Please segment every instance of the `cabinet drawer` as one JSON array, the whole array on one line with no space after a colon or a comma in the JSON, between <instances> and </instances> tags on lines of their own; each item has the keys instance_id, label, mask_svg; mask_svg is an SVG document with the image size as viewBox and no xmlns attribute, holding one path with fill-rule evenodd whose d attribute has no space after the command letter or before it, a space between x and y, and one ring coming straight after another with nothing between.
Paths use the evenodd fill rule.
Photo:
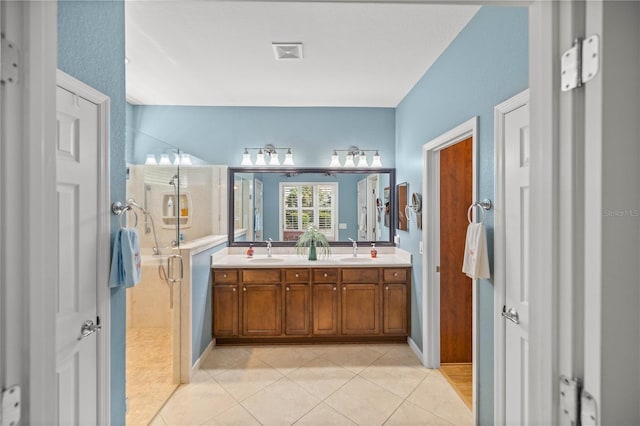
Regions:
<instances>
[{"instance_id":1,"label":"cabinet drawer","mask_svg":"<svg viewBox=\"0 0 640 426\"><path fill-rule=\"evenodd\" d=\"M281 269L244 269L242 272L242 282L247 283L277 283L281 282Z\"/></svg>"},{"instance_id":2,"label":"cabinet drawer","mask_svg":"<svg viewBox=\"0 0 640 426\"><path fill-rule=\"evenodd\" d=\"M342 282L363 283L378 283L379 279L379 272L377 268L343 268L342 271Z\"/></svg>"},{"instance_id":3,"label":"cabinet drawer","mask_svg":"<svg viewBox=\"0 0 640 426\"><path fill-rule=\"evenodd\" d=\"M314 269L313 274L314 282L337 282L338 274L337 269Z\"/></svg>"},{"instance_id":4,"label":"cabinet drawer","mask_svg":"<svg viewBox=\"0 0 640 426\"><path fill-rule=\"evenodd\" d=\"M407 273L406 269L394 268L390 268L384 270L383 274L385 282L406 282L407 278L406 273Z\"/></svg>"},{"instance_id":5,"label":"cabinet drawer","mask_svg":"<svg viewBox=\"0 0 640 426\"><path fill-rule=\"evenodd\" d=\"M238 283L238 270L232 269L217 269L213 271L213 281L215 284Z\"/></svg>"},{"instance_id":6,"label":"cabinet drawer","mask_svg":"<svg viewBox=\"0 0 640 426\"><path fill-rule=\"evenodd\" d=\"M285 278L286 282L309 282L309 269L286 269L285 272Z\"/></svg>"}]
</instances>

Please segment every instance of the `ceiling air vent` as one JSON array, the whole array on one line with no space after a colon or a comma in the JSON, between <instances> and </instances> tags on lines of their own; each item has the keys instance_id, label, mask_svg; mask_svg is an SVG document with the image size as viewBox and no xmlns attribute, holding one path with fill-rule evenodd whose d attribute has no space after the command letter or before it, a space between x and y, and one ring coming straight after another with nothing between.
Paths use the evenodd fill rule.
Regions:
<instances>
[{"instance_id":1,"label":"ceiling air vent","mask_svg":"<svg viewBox=\"0 0 640 426\"><path fill-rule=\"evenodd\" d=\"M302 44L301 42L291 43L277 43L273 42L272 46L276 60L299 60L303 58Z\"/></svg>"}]
</instances>

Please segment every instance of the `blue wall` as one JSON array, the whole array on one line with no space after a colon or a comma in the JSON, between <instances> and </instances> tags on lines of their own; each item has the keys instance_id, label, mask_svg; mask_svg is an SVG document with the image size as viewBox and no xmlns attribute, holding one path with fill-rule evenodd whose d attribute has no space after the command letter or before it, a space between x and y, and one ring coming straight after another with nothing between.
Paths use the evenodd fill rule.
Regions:
<instances>
[{"instance_id":1,"label":"blue wall","mask_svg":"<svg viewBox=\"0 0 640 426\"><path fill-rule=\"evenodd\" d=\"M479 176L478 199L494 198L494 162L493 107L528 87L528 14L526 8L483 7L403 100L396 110L396 161L403 166L397 170L398 182L408 181L412 192L422 192L422 145L475 116L479 116L479 156L478 160ZM479 345L479 392L478 409L480 424L493 424L493 286L491 280L481 280L479 284L479 319L477 340ZM412 337L422 347L422 296L422 264L414 261L412 297ZM412 222L408 232L398 231L401 241L401 247L411 251L414 259L421 259L418 249L421 233ZM493 215L490 211L486 216L490 262L493 263Z\"/></svg>"},{"instance_id":2,"label":"blue wall","mask_svg":"<svg viewBox=\"0 0 640 426\"><path fill-rule=\"evenodd\" d=\"M211 255L226 247L226 243L219 245L192 256L191 275L192 333L192 366L197 360L207 347L212 339L212 300L211 277Z\"/></svg>"},{"instance_id":3,"label":"blue wall","mask_svg":"<svg viewBox=\"0 0 640 426\"><path fill-rule=\"evenodd\" d=\"M348 236L357 240L357 182L367 176L366 174L339 174L335 176L320 176L314 175L313 182L338 182L338 222L347 224L347 230L339 230L338 240L343 241L347 241ZM262 174L258 177L263 181L264 217L264 239L271 237L275 240L279 240L279 182L308 182L309 178L305 178L304 174L291 178L284 178L280 175L268 174Z\"/></svg>"},{"instance_id":4,"label":"blue wall","mask_svg":"<svg viewBox=\"0 0 640 426\"><path fill-rule=\"evenodd\" d=\"M90 1L58 1L58 67L62 70L110 97L111 104L110 115L110 163L111 197L112 201L125 199L125 180L126 176L125 163L125 47L124 0ZM125 424L125 288L111 290L111 422L115 425ZM118 226L116 218L112 218L111 227L113 235Z\"/></svg>"},{"instance_id":5,"label":"blue wall","mask_svg":"<svg viewBox=\"0 0 640 426\"><path fill-rule=\"evenodd\" d=\"M395 167L395 110L390 108L322 108L247 107L132 106L133 121L126 124L133 129L132 151L133 163L140 164L144 163L146 153L154 151L155 146L150 146L152 137L177 147L211 164L226 164L230 166L240 166L243 147L262 147L268 144L292 148L296 166L327 167L333 149L346 149L353 144L362 149L379 149L385 167ZM254 162L256 151L251 151ZM281 162L285 152L281 152Z\"/></svg>"}]
</instances>

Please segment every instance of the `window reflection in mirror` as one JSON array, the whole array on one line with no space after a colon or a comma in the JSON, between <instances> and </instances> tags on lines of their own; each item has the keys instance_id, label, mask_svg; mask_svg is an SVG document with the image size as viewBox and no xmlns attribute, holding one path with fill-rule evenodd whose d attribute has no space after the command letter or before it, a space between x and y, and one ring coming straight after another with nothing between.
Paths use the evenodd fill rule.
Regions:
<instances>
[{"instance_id":1,"label":"window reflection in mirror","mask_svg":"<svg viewBox=\"0 0 640 426\"><path fill-rule=\"evenodd\" d=\"M293 245L308 226L313 225L326 235L328 240L334 244L349 243L349 238L361 241L376 241L382 245L391 244L393 231L385 219L385 188L395 188L395 169L294 169L269 169L229 168L230 203L229 240L231 245L245 245L251 242L265 241L270 238L284 245Z\"/></svg>"}]
</instances>

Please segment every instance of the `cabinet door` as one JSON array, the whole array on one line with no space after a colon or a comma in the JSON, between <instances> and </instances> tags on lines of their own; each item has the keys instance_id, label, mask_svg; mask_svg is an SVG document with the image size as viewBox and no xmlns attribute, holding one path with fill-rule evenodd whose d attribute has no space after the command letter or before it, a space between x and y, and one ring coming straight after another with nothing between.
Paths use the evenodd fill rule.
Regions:
<instances>
[{"instance_id":1,"label":"cabinet door","mask_svg":"<svg viewBox=\"0 0 640 426\"><path fill-rule=\"evenodd\" d=\"M345 335L373 335L380 334L380 313L379 284L342 284L341 297L342 311L341 332Z\"/></svg>"},{"instance_id":2,"label":"cabinet door","mask_svg":"<svg viewBox=\"0 0 640 426\"><path fill-rule=\"evenodd\" d=\"M384 285L383 298L383 330L384 334L396 334L407 335L407 285L403 283L388 283Z\"/></svg>"},{"instance_id":3,"label":"cabinet door","mask_svg":"<svg viewBox=\"0 0 640 426\"><path fill-rule=\"evenodd\" d=\"M337 335L339 331L338 324L338 291L337 283L313 284L313 333L316 335Z\"/></svg>"},{"instance_id":4,"label":"cabinet door","mask_svg":"<svg viewBox=\"0 0 640 426\"><path fill-rule=\"evenodd\" d=\"M223 337L238 336L239 332L239 296L238 285L215 285L213 288L213 337Z\"/></svg>"},{"instance_id":5,"label":"cabinet door","mask_svg":"<svg viewBox=\"0 0 640 426\"><path fill-rule=\"evenodd\" d=\"M310 292L308 284L285 284L285 297L284 330L286 335L310 335Z\"/></svg>"},{"instance_id":6,"label":"cabinet door","mask_svg":"<svg viewBox=\"0 0 640 426\"><path fill-rule=\"evenodd\" d=\"M242 334L245 336L279 336L281 333L281 284L243 284L242 307L242 313L243 317L242 328Z\"/></svg>"}]
</instances>

